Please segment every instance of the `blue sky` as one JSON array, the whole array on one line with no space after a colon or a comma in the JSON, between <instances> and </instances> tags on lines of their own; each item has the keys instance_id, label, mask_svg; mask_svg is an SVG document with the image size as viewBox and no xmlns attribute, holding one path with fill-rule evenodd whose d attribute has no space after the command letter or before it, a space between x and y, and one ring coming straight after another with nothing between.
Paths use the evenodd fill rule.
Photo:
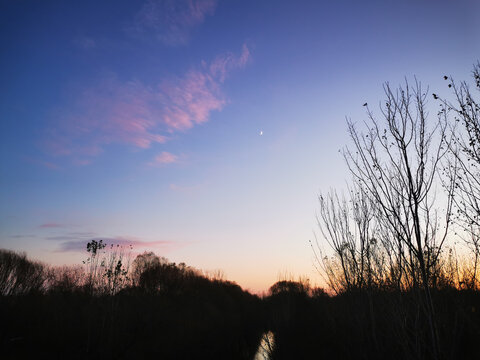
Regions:
<instances>
[{"instance_id":1,"label":"blue sky","mask_svg":"<svg viewBox=\"0 0 480 360\"><path fill-rule=\"evenodd\" d=\"M445 74L468 80L472 65L480 56L479 30L474 18L480 9L477 0L443 1L254 1L174 0L80 2L7 0L0 3L0 141L0 247L26 251L30 256L53 264L78 263L84 258L83 245L92 238L133 244L136 251L150 250L174 260L207 270L223 269L227 278L255 291L266 289L282 275L306 276L317 282L308 242L315 228L316 195L333 187L343 187L349 176L338 150L348 143L345 116L361 122L365 117L363 102L375 105L382 99L382 83L389 81L393 86L415 75L434 92L447 94L441 77Z\"/></svg>"}]
</instances>

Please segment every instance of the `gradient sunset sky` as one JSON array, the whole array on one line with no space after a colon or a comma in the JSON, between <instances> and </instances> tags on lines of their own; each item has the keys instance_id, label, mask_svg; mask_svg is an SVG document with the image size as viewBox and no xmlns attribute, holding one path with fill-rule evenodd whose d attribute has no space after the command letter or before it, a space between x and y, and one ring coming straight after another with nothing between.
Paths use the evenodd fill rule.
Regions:
<instances>
[{"instance_id":1,"label":"gradient sunset sky","mask_svg":"<svg viewBox=\"0 0 480 360\"><path fill-rule=\"evenodd\" d=\"M253 291L265 290L282 276L307 276L314 282L321 281L312 266L313 258L308 242L316 229L317 194L333 187L343 188L349 177L339 150L348 143L345 116L359 122L365 119L365 101L375 112L382 97L382 83L388 81L394 86L415 76L437 94L449 93L441 77L446 74L460 80L469 80L472 64L480 58L479 0L280 1L215 0L83 1L42 1L3 0L0 4L0 247L27 252L30 257L54 264L79 264L85 257L86 243L92 239L104 239L108 243L132 244L136 252L148 251L205 270L223 269L226 277Z\"/></svg>"}]
</instances>

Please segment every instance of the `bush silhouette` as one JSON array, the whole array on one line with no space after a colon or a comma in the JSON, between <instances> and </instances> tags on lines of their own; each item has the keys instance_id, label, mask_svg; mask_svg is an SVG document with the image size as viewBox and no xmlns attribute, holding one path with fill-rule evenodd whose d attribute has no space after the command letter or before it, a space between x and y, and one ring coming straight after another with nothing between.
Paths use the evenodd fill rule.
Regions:
<instances>
[{"instance_id":1,"label":"bush silhouette","mask_svg":"<svg viewBox=\"0 0 480 360\"><path fill-rule=\"evenodd\" d=\"M41 291L44 286L46 278L45 267L41 264L27 260L25 253L20 254L9 250L0 249L0 294L4 296L13 295L23 295L28 293Z\"/></svg>"},{"instance_id":2,"label":"bush silhouette","mask_svg":"<svg viewBox=\"0 0 480 360\"><path fill-rule=\"evenodd\" d=\"M133 281L126 283L116 292L104 291L109 279L100 279L99 274L108 274L108 267L102 267L100 259L95 271L97 279L92 281L91 263L86 264L86 270L76 267L52 268L45 270L45 266L29 261L24 255L1 250L2 294L0 301L0 341L2 345L2 357L8 359L47 357L76 359L91 358L149 358L180 359L207 358L252 359L263 331L262 303L260 298L242 290L238 285L227 281L209 279L186 265L170 263L165 259L154 260L138 274L138 284Z\"/></svg>"}]
</instances>

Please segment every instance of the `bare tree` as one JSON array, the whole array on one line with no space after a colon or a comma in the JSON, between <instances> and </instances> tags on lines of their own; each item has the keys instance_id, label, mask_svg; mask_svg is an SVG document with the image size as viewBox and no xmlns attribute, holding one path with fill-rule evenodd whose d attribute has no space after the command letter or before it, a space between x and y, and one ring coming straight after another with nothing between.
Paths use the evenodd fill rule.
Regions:
<instances>
[{"instance_id":1,"label":"bare tree","mask_svg":"<svg viewBox=\"0 0 480 360\"><path fill-rule=\"evenodd\" d=\"M380 121L367 106L368 121L365 122L366 132L359 132L352 121L348 120L348 130L353 143L353 148L344 149L344 157L355 180L366 192L377 209L378 219L391 234L391 248L397 249L397 257L401 267L408 270L414 288L423 288L425 311L431 329L432 349L434 358L438 358L438 339L435 322L434 309L430 288L435 282L434 271L448 232L452 197L452 186L447 187L444 219L441 218L435 192L441 159L445 156L448 147L445 122L439 120L430 129L427 123L426 99L427 93L422 90L420 82L416 81L413 90L406 81L405 86L393 91L387 82L384 87L386 101L380 105L381 112Z\"/></svg>"},{"instance_id":2,"label":"bare tree","mask_svg":"<svg viewBox=\"0 0 480 360\"><path fill-rule=\"evenodd\" d=\"M117 245L111 244L107 249L107 244L100 240L94 239L87 243L87 250L89 257L82 263L85 265L86 277L86 289L92 294L115 294L130 282L129 272L130 268L130 254L128 250L132 251L132 246L125 247L118 244Z\"/></svg>"},{"instance_id":3,"label":"bare tree","mask_svg":"<svg viewBox=\"0 0 480 360\"><path fill-rule=\"evenodd\" d=\"M467 82L455 83L451 77L443 76L448 83L448 87L452 89L454 97L454 101L449 101L435 97L441 101L439 114L452 121L450 128L453 140L450 146L450 158L445 170L449 181L454 183L454 204L457 211L456 222L464 231L463 239L474 255L473 268L468 287L477 288L477 275L480 257L480 100L475 98ZM480 62L477 62L472 71L476 91L480 91Z\"/></svg>"},{"instance_id":4,"label":"bare tree","mask_svg":"<svg viewBox=\"0 0 480 360\"><path fill-rule=\"evenodd\" d=\"M122 245L116 244L118 245L111 244L106 256L103 262L104 266L104 272L103 276L104 278L103 285L106 292L113 295L123 288L127 286L131 281L129 274L130 266L130 251L133 249L131 245L127 248Z\"/></svg>"},{"instance_id":5,"label":"bare tree","mask_svg":"<svg viewBox=\"0 0 480 360\"><path fill-rule=\"evenodd\" d=\"M317 223L322 235L334 253L333 259L326 256L318 240L312 246L319 272L326 277L327 282L331 289L337 293L350 290L371 288L383 282L380 278L385 271L382 256L376 235L377 231L373 204L372 205L363 188L357 184L349 192L350 197L339 196L336 191L332 190L326 195L319 195L319 213L317 217Z\"/></svg>"}]
</instances>

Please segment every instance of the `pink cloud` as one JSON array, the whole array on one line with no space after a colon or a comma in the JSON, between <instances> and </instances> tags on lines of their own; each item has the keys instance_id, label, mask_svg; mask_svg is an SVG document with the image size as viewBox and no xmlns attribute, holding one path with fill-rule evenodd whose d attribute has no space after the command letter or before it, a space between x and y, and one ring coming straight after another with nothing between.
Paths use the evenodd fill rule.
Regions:
<instances>
[{"instance_id":1,"label":"pink cloud","mask_svg":"<svg viewBox=\"0 0 480 360\"><path fill-rule=\"evenodd\" d=\"M244 45L239 56L229 53L217 57L209 64L203 62L199 68L189 70L184 76L165 79L153 87L136 80L124 82L112 75L106 77L96 85L83 91L70 106L68 110L60 110L56 116L58 121L56 125L48 130L47 139L45 145L50 154L57 156L70 156L77 165L86 165L107 146L114 143L129 145L134 148L146 149L155 144L165 143L171 134L178 131L184 131L208 121L212 112L222 110L226 103L225 97L221 90L221 86L230 72L245 66L251 56L248 48Z\"/></svg>"},{"instance_id":2,"label":"pink cloud","mask_svg":"<svg viewBox=\"0 0 480 360\"><path fill-rule=\"evenodd\" d=\"M134 25L130 30L138 34L152 34L166 45L182 45L188 43L190 36L191 29L203 23L207 15L213 15L216 7L216 0L150 0L146 2L135 16Z\"/></svg>"},{"instance_id":3,"label":"pink cloud","mask_svg":"<svg viewBox=\"0 0 480 360\"><path fill-rule=\"evenodd\" d=\"M53 223L45 223L40 225L39 224L39 228L59 228L64 226L63 224Z\"/></svg>"},{"instance_id":4,"label":"pink cloud","mask_svg":"<svg viewBox=\"0 0 480 360\"><path fill-rule=\"evenodd\" d=\"M149 241L143 240L136 237L126 236L98 238L87 240L81 240L65 241L59 244L59 248L56 249L55 252L86 252L87 243L92 240L100 241L101 240L109 247L121 246L125 248L142 249L152 249L150 248L161 249L165 252L184 245L171 241L163 240ZM68 236L65 240L69 240Z\"/></svg>"},{"instance_id":5,"label":"pink cloud","mask_svg":"<svg viewBox=\"0 0 480 360\"><path fill-rule=\"evenodd\" d=\"M222 93L220 92L219 85L214 77L208 72L203 69L190 71L184 78L171 81L165 81L160 84L160 97L164 106L163 111L163 119L169 131L182 130L186 130L191 128L196 124L200 124L206 122L211 112L221 110L225 103Z\"/></svg>"},{"instance_id":6,"label":"pink cloud","mask_svg":"<svg viewBox=\"0 0 480 360\"><path fill-rule=\"evenodd\" d=\"M168 152L163 152L155 156L155 157L153 161L148 164L151 166L155 166L168 164L176 162L178 160L177 156Z\"/></svg>"},{"instance_id":7,"label":"pink cloud","mask_svg":"<svg viewBox=\"0 0 480 360\"><path fill-rule=\"evenodd\" d=\"M122 83L114 76L108 76L93 87L85 90L79 95L68 111L60 111L57 115L58 120L56 126L48 131L48 138L45 144L50 153L57 156L70 156L81 157L76 162L80 164L89 160L84 157L94 157L101 153L106 145L117 143L125 144L140 148L148 148L154 143L162 143L166 142L166 136L160 134L158 128L160 115L159 110L154 106L155 94L153 90L137 81Z\"/></svg>"},{"instance_id":8,"label":"pink cloud","mask_svg":"<svg viewBox=\"0 0 480 360\"><path fill-rule=\"evenodd\" d=\"M214 76L219 79L220 83L224 81L228 73L234 69L242 68L246 65L250 58L250 52L247 46L244 44L242 48L242 54L238 57L231 53L227 53L218 57L214 60L210 66L210 73Z\"/></svg>"}]
</instances>

